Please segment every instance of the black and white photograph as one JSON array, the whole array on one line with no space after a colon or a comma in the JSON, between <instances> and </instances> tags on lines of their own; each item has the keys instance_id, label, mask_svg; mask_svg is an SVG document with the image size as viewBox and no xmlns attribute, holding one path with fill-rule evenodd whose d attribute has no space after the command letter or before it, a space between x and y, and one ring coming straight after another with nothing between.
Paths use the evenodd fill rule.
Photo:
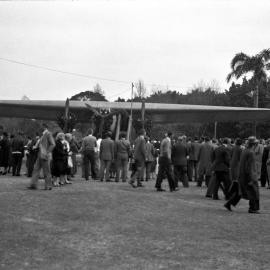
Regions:
<instances>
[{"instance_id":1,"label":"black and white photograph","mask_svg":"<svg viewBox=\"0 0 270 270\"><path fill-rule=\"evenodd\" d=\"M270 270L270 34L270 0L44 0L0 1L0 270Z\"/></svg>"}]
</instances>

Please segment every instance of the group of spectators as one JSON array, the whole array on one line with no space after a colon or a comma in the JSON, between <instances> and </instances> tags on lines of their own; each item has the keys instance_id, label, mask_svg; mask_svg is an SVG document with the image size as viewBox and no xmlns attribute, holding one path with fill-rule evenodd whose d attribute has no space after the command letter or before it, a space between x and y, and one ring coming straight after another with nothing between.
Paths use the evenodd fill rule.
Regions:
<instances>
[{"instance_id":1,"label":"group of spectators","mask_svg":"<svg viewBox=\"0 0 270 270\"><path fill-rule=\"evenodd\" d=\"M2 126L0 126L0 174L5 175L11 172L13 176L20 176L20 173L22 164L22 160L24 156L25 145L25 141L22 132L18 132L17 136L11 135L10 135L6 132L4 130Z\"/></svg>"},{"instance_id":2,"label":"group of spectators","mask_svg":"<svg viewBox=\"0 0 270 270\"><path fill-rule=\"evenodd\" d=\"M91 175L93 179L103 181L109 182L113 181L117 182L121 181L126 183L128 176L128 171L129 167L132 171L131 178L135 174L136 168L135 170L136 159L134 159L138 153L138 148L135 141L135 149L127 139L125 133L121 133L116 141L112 140L112 132L107 132L104 138L97 139L93 134L93 130L89 128L88 134L82 141L80 152L82 154L83 164L83 174L86 180L89 180L89 163L91 166ZM154 146L150 141L149 137L142 138L145 143L143 147L145 147L143 151L144 159L142 167L145 170L141 170L137 177L140 182L144 180L149 181L155 172L157 155L157 151Z\"/></svg>"},{"instance_id":3,"label":"group of spectators","mask_svg":"<svg viewBox=\"0 0 270 270\"><path fill-rule=\"evenodd\" d=\"M29 189L36 189L38 180L42 173L45 180L45 189L51 190L52 186L56 187L71 183L71 179L77 172L77 165L76 154L81 153L82 176L88 181L90 177L95 180L105 181L126 182L128 178L128 168L132 171L128 183L135 188L143 186L142 181L147 181L154 178L158 165L158 170L155 187L157 191L165 191L162 187L162 181L167 177L170 191L175 191L179 189L178 185L181 181L184 187L189 187L189 181L196 181L198 188L205 182L207 189L206 197L219 200L218 192L220 188L228 201L224 206L231 211L231 205L235 206L241 197L250 199L250 212L259 212L259 203L258 180L262 187L269 186L270 172L270 140L257 141L253 136L245 140L224 138L219 140L208 138L188 138L184 135L174 138L171 132L167 132L161 142L151 141L144 130L139 131L138 136L132 146L123 132L115 142L111 132L107 132L104 138L96 138L93 134L93 129L88 129L88 135L83 138L80 145L72 134L59 132L53 135L49 132L48 127L44 124L42 133L33 138L24 139L23 135L20 131L16 136L10 136L0 128L0 159L1 173L6 175L12 167L12 176L19 176L23 157L26 154L27 177L32 177Z\"/></svg>"},{"instance_id":4,"label":"group of spectators","mask_svg":"<svg viewBox=\"0 0 270 270\"><path fill-rule=\"evenodd\" d=\"M261 186L264 188L267 182L269 189L270 157L270 150L269 139L266 143L263 141L259 141L254 137L250 137L245 140L237 139L233 141L227 138L217 140L207 137L198 142L198 138L188 139L184 135L174 139L171 132L167 132L161 143L159 159L159 168L155 186L158 191L165 191L161 186L164 178L167 178L169 186L171 192L178 190L178 182L181 181L184 187L188 187L194 176L194 179L199 187L205 182L207 189L206 196L215 200L219 200L218 192L220 188L224 193L226 201L228 200L224 206L230 211L232 211L231 206L236 206L241 198L249 199L250 204L249 213L259 213L259 190L258 181L261 181ZM130 184L134 187L134 179L131 179Z\"/></svg>"}]
</instances>

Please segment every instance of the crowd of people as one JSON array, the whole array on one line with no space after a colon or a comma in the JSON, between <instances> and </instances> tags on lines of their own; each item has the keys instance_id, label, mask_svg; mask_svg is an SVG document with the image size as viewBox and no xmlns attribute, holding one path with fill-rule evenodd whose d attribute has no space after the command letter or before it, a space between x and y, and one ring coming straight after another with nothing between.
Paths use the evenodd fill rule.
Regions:
<instances>
[{"instance_id":1,"label":"crowd of people","mask_svg":"<svg viewBox=\"0 0 270 270\"><path fill-rule=\"evenodd\" d=\"M188 188L191 181L195 181L197 186L201 187L204 182L207 187L206 197L219 201L219 189L222 190L227 201L224 206L231 212L231 206L236 206L241 198L249 199L249 213L259 213L259 180L262 187L269 187L270 171L270 141L258 140L254 137L250 137L246 140L225 138L218 140L207 137L201 138L188 138L184 135L176 137L171 132L167 132L161 142L151 140L146 134L145 130L140 131L132 146L127 138L125 133L121 133L118 140L114 141L111 132L107 132L103 138L96 138L93 134L93 129L89 129L87 135L79 143L73 134L60 132L53 134L49 131L47 125L43 123L43 131L34 138L25 139L22 132L18 132L15 136L9 136L0 126L0 160L1 174L5 175L10 172L15 176L20 176L23 156L26 155L27 176L31 178L29 189L37 189L38 178L44 177L46 190L72 183L72 179L77 173L77 155L81 154L82 177L88 182L90 179L109 182L128 182L134 188L143 187L143 181L156 180L155 187L158 192L166 191L162 187L163 180L167 178L169 188L171 192L179 190L179 183L182 183L183 187Z\"/></svg>"}]
</instances>

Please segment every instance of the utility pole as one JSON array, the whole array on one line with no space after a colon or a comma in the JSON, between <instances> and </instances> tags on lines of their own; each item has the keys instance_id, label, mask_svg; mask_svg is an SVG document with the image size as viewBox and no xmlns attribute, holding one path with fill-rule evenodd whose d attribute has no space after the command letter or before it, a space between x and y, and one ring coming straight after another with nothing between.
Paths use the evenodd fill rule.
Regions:
<instances>
[{"instance_id":1,"label":"utility pole","mask_svg":"<svg viewBox=\"0 0 270 270\"><path fill-rule=\"evenodd\" d=\"M216 121L215 120L214 127L214 138L217 139L217 126L218 122Z\"/></svg>"},{"instance_id":2,"label":"utility pole","mask_svg":"<svg viewBox=\"0 0 270 270\"><path fill-rule=\"evenodd\" d=\"M68 128L69 114L69 100L67 97L66 101L65 106L64 123L64 130L62 130L66 133L68 132Z\"/></svg>"},{"instance_id":3,"label":"utility pole","mask_svg":"<svg viewBox=\"0 0 270 270\"><path fill-rule=\"evenodd\" d=\"M132 119L133 115L133 93L134 85L132 81L131 88L131 104L130 113L128 126L127 135L127 139L130 140L131 138L130 139L131 135L132 125L133 117Z\"/></svg>"},{"instance_id":4,"label":"utility pole","mask_svg":"<svg viewBox=\"0 0 270 270\"><path fill-rule=\"evenodd\" d=\"M143 129L145 129L145 98L142 98L142 103L141 114L142 128Z\"/></svg>"},{"instance_id":5,"label":"utility pole","mask_svg":"<svg viewBox=\"0 0 270 270\"><path fill-rule=\"evenodd\" d=\"M257 82L255 93L254 91L254 107L257 108L259 107L259 87ZM253 131L255 138L256 136L257 130L256 126L257 128L257 123L258 122L254 121Z\"/></svg>"}]
</instances>

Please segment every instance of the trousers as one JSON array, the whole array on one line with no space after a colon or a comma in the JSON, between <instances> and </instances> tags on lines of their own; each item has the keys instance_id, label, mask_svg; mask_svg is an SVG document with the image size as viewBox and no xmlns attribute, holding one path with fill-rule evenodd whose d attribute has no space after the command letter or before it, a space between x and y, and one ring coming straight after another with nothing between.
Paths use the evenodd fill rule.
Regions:
<instances>
[{"instance_id":1,"label":"trousers","mask_svg":"<svg viewBox=\"0 0 270 270\"><path fill-rule=\"evenodd\" d=\"M174 190L175 188L175 183L172 171L171 161L169 158L165 157L160 157L159 160L159 168L156 183L155 187L160 190L163 179L167 177L170 190Z\"/></svg>"},{"instance_id":2,"label":"trousers","mask_svg":"<svg viewBox=\"0 0 270 270\"><path fill-rule=\"evenodd\" d=\"M32 176L30 185L36 188L40 174L41 168L43 171L43 172L45 180L45 188L51 188L52 186L51 174L50 167L50 161L48 160L42 159L39 157L38 157L35 163Z\"/></svg>"}]
</instances>

